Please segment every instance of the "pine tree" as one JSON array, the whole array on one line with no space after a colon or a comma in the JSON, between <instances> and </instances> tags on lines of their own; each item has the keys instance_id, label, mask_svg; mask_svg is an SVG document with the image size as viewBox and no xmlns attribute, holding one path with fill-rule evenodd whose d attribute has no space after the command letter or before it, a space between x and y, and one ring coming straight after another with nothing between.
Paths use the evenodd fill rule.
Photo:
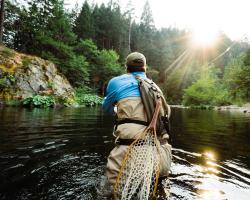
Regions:
<instances>
[{"instance_id":1,"label":"pine tree","mask_svg":"<svg viewBox=\"0 0 250 200\"><path fill-rule=\"evenodd\" d=\"M92 12L89 5L87 1L85 1L82 7L79 15L78 16L75 21L74 32L78 37L80 39L89 39L94 38L94 26L92 16Z\"/></svg>"},{"instance_id":2,"label":"pine tree","mask_svg":"<svg viewBox=\"0 0 250 200\"><path fill-rule=\"evenodd\" d=\"M97 44L98 47L103 49L108 47L106 40L106 29L109 27L105 27L105 24L108 19L107 18L108 13L106 13L106 8L104 4L100 4L102 5L99 8L97 5L94 7L93 14L94 23L95 35L95 40Z\"/></svg>"},{"instance_id":3,"label":"pine tree","mask_svg":"<svg viewBox=\"0 0 250 200\"><path fill-rule=\"evenodd\" d=\"M153 63L154 59L154 56L153 56L155 49L154 43L155 33L155 29L153 17L151 9L148 1L146 1L142 14L140 22L140 26L139 37L138 44L137 44L139 49L144 53L147 58L149 62L147 63Z\"/></svg>"},{"instance_id":4,"label":"pine tree","mask_svg":"<svg viewBox=\"0 0 250 200\"><path fill-rule=\"evenodd\" d=\"M144 6L140 21L140 26L142 31L148 34L149 34L153 31L155 30L154 20L153 17L150 5L148 1L149 0L147 0Z\"/></svg>"},{"instance_id":5,"label":"pine tree","mask_svg":"<svg viewBox=\"0 0 250 200\"><path fill-rule=\"evenodd\" d=\"M4 28L3 35L3 43L7 46L11 48L14 48L14 39L16 32L16 28L18 24L16 24L16 22L19 18L20 14L20 6L16 0L15 1L11 0L13 1L6 0L8 1L5 1L5 8L4 25L3 23Z\"/></svg>"}]
</instances>

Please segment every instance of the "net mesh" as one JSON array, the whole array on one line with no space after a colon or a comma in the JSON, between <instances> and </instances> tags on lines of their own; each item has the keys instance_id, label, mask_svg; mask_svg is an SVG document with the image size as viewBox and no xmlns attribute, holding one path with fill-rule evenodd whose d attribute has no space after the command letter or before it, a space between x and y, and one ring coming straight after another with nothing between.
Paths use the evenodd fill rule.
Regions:
<instances>
[{"instance_id":1,"label":"net mesh","mask_svg":"<svg viewBox=\"0 0 250 200\"><path fill-rule=\"evenodd\" d=\"M127 200L136 199L143 200L147 200L150 196L154 196L157 188L158 179L160 170L160 146L156 133L155 128L161 102L159 100L158 106L155 110L154 116L150 124L139 136L129 147L124 158L115 184L114 191L116 199Z\"/></svg>"}]
</instances>

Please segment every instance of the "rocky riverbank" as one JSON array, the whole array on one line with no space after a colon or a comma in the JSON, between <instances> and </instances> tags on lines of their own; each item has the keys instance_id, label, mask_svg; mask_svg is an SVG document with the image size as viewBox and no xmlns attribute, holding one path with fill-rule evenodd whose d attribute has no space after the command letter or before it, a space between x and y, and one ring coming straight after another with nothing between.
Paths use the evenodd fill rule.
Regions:
<instances>
[{"instance_id":1,"label":"rocky riverbank","mask_svg":"<svg viewBox=\"0 0 250 200\"><path fill-rule=\"evenodd\" d=\"M247 103L241 106L234 105L224 106L220 106L213 108L216 110L223 110L236 111L245 113L249 113L250 115L250 103Z\"/></svg>"},{"instance_id":2,"label":"rocky riverbank","mask_svg":"<svg viewBox=\"0 0 250 200\"><path fill-rule=\"evenodd\" d=\"M13 50L7 48L3 46L0 46L0 103L4 104L15 101L16 102L25 101L25 99L30 98L37 96L37 100L44 101L51 100L56 103L68 103L73 102L74 94L74 90L66 78L60 73L58 71L56 67L52 62L42 59L38 57L19 53Z\"/></svg>"},{"instance_id":3,"label":"rocky riverbank","mask_svg":"<svg viewBox=\"0 0 250 200\"><path fill-rule=\"evenodd\" d=\"M173 108L180 108L187 109L191 108L204 109L208 109L212 110L210 109L221 111L234 111L238 112L249 113L250 115L250 103L246 103L241 106L234 105L224 106L191 106L175 105L169 105Z\"/></svg>"}]
</instances>

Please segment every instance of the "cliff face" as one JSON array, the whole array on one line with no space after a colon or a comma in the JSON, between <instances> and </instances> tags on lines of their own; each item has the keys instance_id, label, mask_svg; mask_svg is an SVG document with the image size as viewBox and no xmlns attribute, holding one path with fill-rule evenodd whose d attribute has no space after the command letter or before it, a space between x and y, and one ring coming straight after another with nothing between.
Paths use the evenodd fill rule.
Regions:
<instances>
[{"instance_id":1,"label":"cliff face","mask_svg":"<svg viewBox=\"0 0 250 200\"><path fill-rule=\"evenodd\" d=\"M68 81L63 75L59 73L56 67L52 62L42 59L38 57L18 53L3 46L0 46L0 100L4 101L9 100L20 100L35 95L52 95L58 98L64 99L68 98L72 98L74 95L74 91L72 87Z\"/></svg>"}]
</instances>

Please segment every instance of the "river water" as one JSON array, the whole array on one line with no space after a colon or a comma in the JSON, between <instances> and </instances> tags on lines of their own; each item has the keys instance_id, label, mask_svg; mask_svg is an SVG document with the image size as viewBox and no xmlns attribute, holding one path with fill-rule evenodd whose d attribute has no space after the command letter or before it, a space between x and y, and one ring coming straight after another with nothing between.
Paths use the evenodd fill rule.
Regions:
<instances>
[{"instance_id":1,"label":"river water","mask_svg":"<svg viewBox=\"0 0 250 200\"><path fill-rule=\"evenodd\" d=\"M102 183L107 157L113 146L112 129L112 117L106 115L98 108L79 108L45 109L0 108L0 199L82 199L86 200L103 199L100 190ZM167 182L169 188L171 200L179 199L184 200L202 199L213 200L250 200L250 115L238 112L180 109L174 108L171 119L173 138L173 162L170 176Z\"/></svg>"}]
</instances>

